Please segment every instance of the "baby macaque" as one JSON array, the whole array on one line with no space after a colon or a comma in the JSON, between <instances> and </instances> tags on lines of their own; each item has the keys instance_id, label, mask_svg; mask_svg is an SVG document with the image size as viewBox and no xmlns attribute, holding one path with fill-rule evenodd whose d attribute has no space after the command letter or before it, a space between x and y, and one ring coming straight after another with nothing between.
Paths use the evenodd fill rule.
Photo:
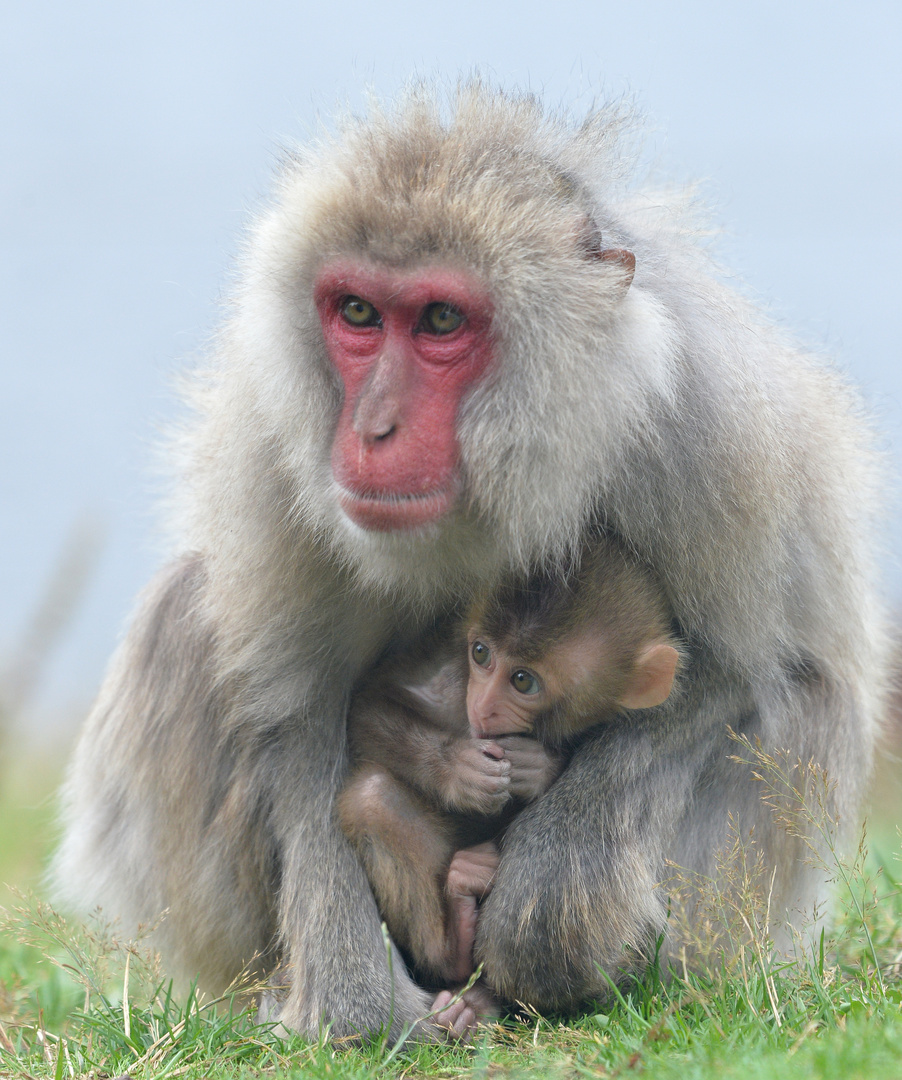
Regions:
<instances>
[{"instance_id":1,"label":"baby macaque","mask_svg":"<svg viewBox=\"0 0 902 1080\"><path fill-rule=\"evenodd\" d=\"M670 631L670 607L656 578L613 540L604 540L571 571L509 581L473 607L464 619L438 630L414 649L391 651L376 667L355 696L348 718L353 770L338 802L342 827L359 854L390 933L424 983L443 987L465 982L472 972L478 902L489 892L498 862L498 843L517 811L543 794L563 770L576 736L624 709L646 709L662 703L670 694L680 657ZM451 998L447 992L435 1000L438 1006Z\"/></svg>"}]
</instances>

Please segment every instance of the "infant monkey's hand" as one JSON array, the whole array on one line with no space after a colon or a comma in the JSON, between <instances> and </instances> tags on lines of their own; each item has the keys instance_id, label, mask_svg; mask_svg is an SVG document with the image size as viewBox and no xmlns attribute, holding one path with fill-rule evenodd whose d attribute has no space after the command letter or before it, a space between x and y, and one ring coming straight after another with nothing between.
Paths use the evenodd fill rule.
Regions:
<instances>
[{"instance_id":1,"label":"infant monkey's hand","mask_svg":"<svg viewBox=\"0 0 902 1080\"><path fill-rule=\"evenodd\" d=\"M509 790L512 797L531 802L543 794L560 775L564 766L564 754L560 751L548 748L534 738L520 735L504 735L494 741L502 747L505 761L510 763Z\"/></svg>"},{"instance_id":2,"label":"infant monkey's hand","mask_svg":"<svg viewBox=\"0 0 902 1080\"><path fill-rule=\"evenodd\" d=\"M452 809L492 816L500 813L511 799L510 784L511 763L507 759L504 749L497 741L468 738L455 741L447 755L447 769L442 794L444 803Z\"/></svg>"}]
</instances>

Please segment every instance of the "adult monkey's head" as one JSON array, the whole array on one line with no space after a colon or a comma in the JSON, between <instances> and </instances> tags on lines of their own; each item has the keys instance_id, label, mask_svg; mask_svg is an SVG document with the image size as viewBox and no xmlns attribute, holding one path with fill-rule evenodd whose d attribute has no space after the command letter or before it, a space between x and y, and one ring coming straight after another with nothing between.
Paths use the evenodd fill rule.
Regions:
<instances>
[{"instance_id":1,"label":"adult monkey's head","mask_svg":"<svg viewBox=\"0 0 902 1080\"><path fill-rule=\"evenodd\" d=\"M448 117L433 100L387 120L351 127L306 168L289 168L270 235L283 247L276 273L312 297L334 406L328 440L330 497L345 524L370 535L437 536L462 518L488 524L504 546L511 537L522 557L546 554L552 531L573 541L581 535L592 506L597 465L582 455L597 453L601 442L600 400L618 397L611 384L615 365L602 354L617 347L617 325L636 263L615 223L603 219L578 177L581 134L554 132L560 146L544 146L538 111L521 102L501 103L524 142L500 146L483 113L484 93L464 88L455 98ZM303 327L306 348L314 335L309 323Z\"/></svg>"},{"instance_id":2,"label":"adult monkey's head","mask_svg":"<svg viewBox=\"0 0 902 1080\"><path fill-rule=\"evenodd\" d=\"M491 291L476 275L437 264L408 269L379 265L362 257L341 259L324 267L317 278L315 296L329 356L344 385L344 401L330 459L343 511L362 528L387 531L413 529L437 520L452 509L461 494L460 450L457 429L461 401L497 364L497 344L492 331L494 308ZM575 247L575 256L617 263L623 270L623 284L628 286L635 263L631 251Z\"/></svg>"}]
</instances>

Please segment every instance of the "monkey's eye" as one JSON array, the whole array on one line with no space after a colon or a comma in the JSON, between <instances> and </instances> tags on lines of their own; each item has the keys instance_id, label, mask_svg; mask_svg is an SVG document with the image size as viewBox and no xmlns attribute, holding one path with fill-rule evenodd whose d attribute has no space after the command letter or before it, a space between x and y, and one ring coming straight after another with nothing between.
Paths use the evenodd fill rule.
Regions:
<instances>
[{"instance_id":1,"label":"monkey's eye","mask_svg":"<svg viewBox=\"0 0 902 1080\"><path fill-rule=\"evenodd\" d=\"M374 306L366 300L356 296L348 296L343 301L341 307L341 316L351 325L357 327L380 326L381 322L380 316Z\"/></svg>"},{"instance_id":2,"label":"monkey's eye","mask_svg":"<svg viewBox=\"0 0 902 1080\"><path fill-rule=\"evenodd\" d=\"M423 313L420 325L420 329L424 332L440 336L448 334L457 329L465 321L462 313L452 305L442 302L436 302L427 306Z\"/></svg>"},{"instance_id":3,"label":"monkey's eye","mask_svg":"<svg viewBox=\"0 0 902 1080\"><path fill-rule=\"evenodd\" d=\"M515 690L524 695L536 695L541 689L541 685L537 677L531 672L526 669L518 669L512 675L510 681Z\"/></svg>"},{"instance_id":4,"label":"monkey's eye","mask_svg":"<svg viewBox=\"0 0 902 1080\"><path fill-rule=\"evenodd\" d=\"M471 654L474 661L478 666L485 667L490 663L491 655L489 648L483 642L477 641L472 645Z\"/></svg>"}]
</instances>

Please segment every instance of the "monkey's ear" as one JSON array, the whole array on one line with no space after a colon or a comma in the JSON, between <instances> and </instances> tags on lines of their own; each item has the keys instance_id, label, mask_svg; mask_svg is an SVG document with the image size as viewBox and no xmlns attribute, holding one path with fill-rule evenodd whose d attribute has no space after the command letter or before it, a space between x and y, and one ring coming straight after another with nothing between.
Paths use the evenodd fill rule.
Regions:
<instances>
[{"instance_id":1,"label":"monkey's ear","mask_svg":"<svg viewBox=\"0 0 902 1080\"><path fill-rule=\"evenodd\" d=\"M628 249L612 248L599 251L596 257L601 261L619 263L623 271L621 284L624 291L628 289L635 273L636 261L634 253Z\"/></svg>"},{"instance_id":2,"label":"monkey's ear","mask_svg":"<svg viewBox=\"0 0 902 1080\"><path fill-rule=\"evenodd\" d=\"M579 249L585 258L595 260L619 263L623 271L621 283L624 291L628 289L634 276L636 261L634 253L627 249L615 248L604 248L602 234L597 224L591 216L587 216L582 223L577 242Z\"/></svg>"},{"instance_id":3,"label":"monkey's ear","mask_svg":"<svg viewBox=\"0 0 902 1080\"><path fill-rule=\"evenodd\" d=\"M664 702L671 692L679 660L679 652L672 646L662 642L657 642L644 649L637 659L633 673L618 703L620 707L628 709L641 709L654 707Z\"/></svg>"}]
</instances>

